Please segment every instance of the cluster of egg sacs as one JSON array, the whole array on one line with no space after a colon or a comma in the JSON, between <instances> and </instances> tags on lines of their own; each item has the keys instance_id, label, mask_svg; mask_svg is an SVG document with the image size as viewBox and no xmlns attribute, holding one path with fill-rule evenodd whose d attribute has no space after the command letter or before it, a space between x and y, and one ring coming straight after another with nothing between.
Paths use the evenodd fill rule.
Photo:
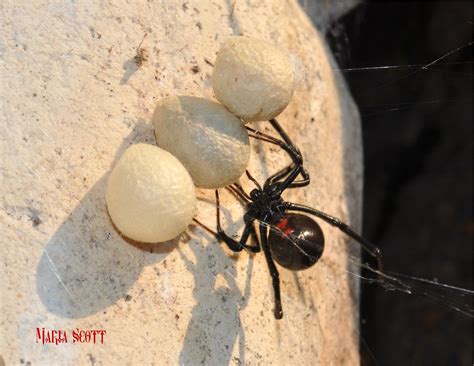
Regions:
<instances>
[{"instance_id":1,"label":"cluster of egg sacs","mask_svg":"<svg viewBox=\"0 0 474 366\"><path fill-rule=\"evenodd\" d=\"M158 147L146 144L135 144L127 149L110 174L106 194L108 211L115 225L125 236L138 241L151 243L167 241L174 238L184 231L193 219L196 207L195 186L203 188L220 188L235 182L244 172L248 164L250 153L249 138L245 122L268 120L280 114L290 101L294 90L295 72L289 56L276 47L264 41L245 37L229 37L224 43L218 53L213 70L212 83L215 95L222 105L199 97L182 96L168 97L158 102L152 118Z\"/></svg>"}]
</instances>

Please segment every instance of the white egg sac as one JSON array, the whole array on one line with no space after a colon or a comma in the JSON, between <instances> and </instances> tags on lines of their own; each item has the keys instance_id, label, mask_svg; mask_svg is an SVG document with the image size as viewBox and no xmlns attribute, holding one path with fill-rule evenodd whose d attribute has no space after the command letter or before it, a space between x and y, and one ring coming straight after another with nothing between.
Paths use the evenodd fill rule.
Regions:
<instances>
[{"instance_id":1,"label":"white egg sac","mask_svg":"<svg viewBox=\"0 0 474 366\"><path fill-rule=\"evenodd\" d=\"M218 53L214 66L212 78L212 84L216 98L235 114L246 121L257 121L268 120L277 116L284 110L290 101L295 87L295 70L289 56L275 46L265 41L241 36L231 36L223 43Z\"/></svg>"},{"instance_id":2,"label":"white egg sac","mask_svg":"<svg viewBox=\"0 0 474 366\"><path fill-rule=\"evenodd\" d=\"M192 220L196 207L196 201L195 188L190 175L178 159L168 152L155 146L146 144L135 144L128 148L114 167L109 177L106 192L106 201L110 217L117 228L126 236L134 240L149 243L161 242L173 239L186 229Z\"/></svg>"},{"instance_id":3,"label":"white egg sac","mask_svg":"<svg viewBox=\"0 0 474 366\"><path fill-rule=\"evenodd\" d=\"M244 172L248 164L250 153L249 138L248 133L241 120L221 105L203 98L184 96L176 96L163 99L157 103L152 119L158 146L170 152L179 159L189 172L196 186L211 189L223 187L235 182Z\"/></svg>"}]
</instances>

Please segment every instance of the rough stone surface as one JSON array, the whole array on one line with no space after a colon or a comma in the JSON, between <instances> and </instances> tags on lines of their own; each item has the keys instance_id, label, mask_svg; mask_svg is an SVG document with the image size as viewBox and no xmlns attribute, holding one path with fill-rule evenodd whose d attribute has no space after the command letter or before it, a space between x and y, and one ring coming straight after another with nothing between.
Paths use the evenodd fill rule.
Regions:
<instances>
[{"instance_id":1,"label":"rough stone surface","mask_svg":"<svg viewBox=\"0 0 474 366\"><path fill-rule=\"evenodd\" d=\"M1 148L2 203L1 308L0 352L6 364L75 365L106 364L243 364L352 365L358 363L357 282L348 272L347 237L323 223L327 247L318 264L299 274L280 269L285 317L280 321L274 320L271 281L263 255L232 255L203 230L193 226L178 240L154 247L125 241L112 226L105 206L105 185L110 169L130 144L140 142L155 143L150 120L155 103L161 98L174 94L213 97L210 81L212 65L223 38L233 34L244 34L273 42L300 59L306 74L279 120L301 150L313 184L284 194L286 199L318 207L358 227L360 223L361 161L358 113L344 88L338 88L324 43L295 1L166 1L133 3L119 1L54 3L42 1L3 4L1 30L2 67ZM249 169L260 182L289 161L283 152L262 142L253 141ZM229 233L238 233L242 229L242 208L228 192L222 191L223 213ZM216 221L213 192L199 189L198 217L212 227ZM35 343L36 328L67 330L69 344L45 345ZM75 329L106 329L105 344L72 343L71 332ZM265 121L252 126L273 133ZM248 191L253 185L243 178L242 185Z\"/></svg>"}]
</instances>

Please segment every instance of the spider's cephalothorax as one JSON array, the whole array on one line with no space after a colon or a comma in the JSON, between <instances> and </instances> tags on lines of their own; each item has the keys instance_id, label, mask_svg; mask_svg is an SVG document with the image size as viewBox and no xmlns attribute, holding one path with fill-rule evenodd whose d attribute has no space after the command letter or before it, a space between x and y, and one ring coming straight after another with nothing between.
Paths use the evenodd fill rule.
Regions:
<instances>
[{"instance_id":1,"label":"spider's cephalothorax","mask_svg":"<svg viewBox=\"0 0 474 366\"><path fill-rule=\"evenodd\" d=\"M274 197L269 194L263 190L260 187L251 191L250 196L250 201L247 205L247 212L248 216L253 217L260 220L265 220L268 218L278 217L278 216L283 214L284 210L283 204L283 200L279 197ZM250 174L247 172L248 176Z\"/></svg>"},{"instance_id":2,"label":"spider's cephalothorax","mask_svg":"<svg viewBox=\"0 0 474 366\"><path fill-rule=\"evenodd\" d=\"M315 264L322 255L324 247L324 235L319 225L310 217L301 213L309 214L318 218L341 230L346 234L360 243L363 249L377 259L379 272L381 268L381 254L378 248L356 233L348 226L338 219L311 207L284 201L281 197L282 193L287 189L307 186L310 182L310 177L303 165L302 155L276 120L272 119L270 123L280 136L281 140L248 127L251 137L277 145L287 152L293 162L265 180L263 187L247 172L247 176L257 187L248 195L238 183L226 187L246 203L247 208L244 217L245 226L241 237L238 242L225 233L221 226L220 219L219 194L216 189L217 217L217 233L195 219L196 222L215 235L218 240L225 242L232 251L239 252L245 249L254 253L263 251L267 262L272 280L275 296L275 305L274 314L277 319L281 319L283 315L281 302L279 274L274 261L283 267L294 271L308 268ZM256 245L247 244L250 234L256 238ZM258 226L259 236L257 238L255 225Z\"/></svg>"}]
</instances>

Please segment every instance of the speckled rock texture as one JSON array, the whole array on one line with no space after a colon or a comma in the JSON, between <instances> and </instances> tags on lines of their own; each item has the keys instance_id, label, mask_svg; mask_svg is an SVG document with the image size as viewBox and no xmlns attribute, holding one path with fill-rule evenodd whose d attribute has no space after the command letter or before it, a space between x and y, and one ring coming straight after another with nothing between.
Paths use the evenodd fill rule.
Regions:
<instances>
[{"instance_id":1,"label":"speckled rock texture","mask_svg":"<svg viewBox=\"0 0 474 366\"><path fill-rule=\"evenodd\" d=\"M161 100L157 103L152 118L156 139L159 146L175 155L184 165L191 175L196 186L204 188L221 188L236 182L244 172L248 165L250 154L250 146L248 133L240 119L226 109L222 104L211 101L207 99L187 96L172 96Z\"/></svg>"},{"instance_id":2,"label":"speckled rock texture","mask_svg":"<svg viewBox=\"0 0 474 366\"><path fill-rule=\"evenodd\" d=\"M1 317L0 352L5 364L60 365L228 365L358 365L358 287L356 278L350 275L347 237L322 222L327 248L317 265L297 274L280 268L284 317L281 321L274 320L271 280L263 255L233 254L202 229L193 225L178 239L166 243L149 245L125 240L112 226L105 205L105 185L111 169L130 143L155 143L151 119L156 101L170 95L191 95L212 99L211 74L217 50L227 36L242 34L273 42L299 59L305 74L279 120L301 150L313 182L305 188L288 191L283 198L323 209L358 228L360 224L361 156L358 113L346 89L331 70L335 68L324 42L296 1L238 1L54 2L40 0L32 2L9 2L2 4L1 41L2 86L1 91L1 226ZM263 142L252 140L249 170L260 182L290 161L284 152ZM228 191L220 191L225 229L230 233L241 233L243 207ZM215 202L212 190L198 190L197 217L211 227L215 226ZM69 343L49 344L36 343L37 329L66 331ZM72 331L105 329L104 343L73 343ZM274 134L267 122L250 124L263 131ZM246 178L240 181L248 192L254 186Z\"/></svg>"}]
</instances>

